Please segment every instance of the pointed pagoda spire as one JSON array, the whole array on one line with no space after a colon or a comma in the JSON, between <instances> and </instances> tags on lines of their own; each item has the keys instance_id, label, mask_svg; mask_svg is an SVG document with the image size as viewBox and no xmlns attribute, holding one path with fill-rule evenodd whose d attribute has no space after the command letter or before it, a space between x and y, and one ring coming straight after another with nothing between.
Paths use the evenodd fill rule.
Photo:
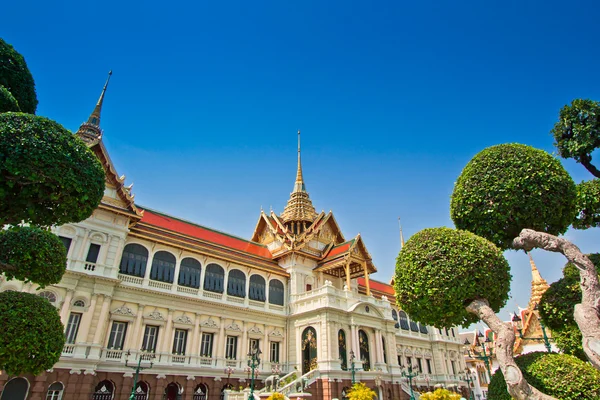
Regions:
<instances>
[{"instance_id":1,"label":"pointed pagoda spire","mask_svg":"<svg viewBox=\"0 0 600 400\"><path fill-rule=\"evenodd\" d=\"M531 290L531 294L529 304L529 308L533 310L537 304L539 304L542 296L549 286L546 280L542 278L540 273L530 253L527 251L529 258L531 269L532 277Z\"/></svg>"},{"instance_id":2,"label":"pointed pagoda spire","mask_svg":"<svg viewBox=\"0 0 600 400\"><path fill-rule=\"evenodd\" d=\"M281 218L285 224L298 222L299 224L293 225L293 231L299 233L303 230L305 223L312 223L317 216L315 209L309 197L303 178L301 160L300 135L300 130L298 130L298 164L296 178L293 191L281 216Z\"/></svg>"},{"instance_id":3,"label":"pointed pagoda spire","mask_svg":"<svg viewBox=\"0 0 600 400\"><path fill-rule=\"evenodd\" d=\"M109 71L107 79L100 96L92 112L87 121L82 124L79 129L77 133L78 136L88 143L95 143L101 138L102 132L100 128L100 120L102 107L105 95L112 73L112 71Z\"/></svg>"},{"instance_id":4,"label":"pointed pagoda spire","mask_svg":"<svg viewBox=\"0 0 600 400\"><path fill-rule=\"evenodd\" d=\"M405 242L404 238L401 224L400 219L400 217L398 217L399 230L400 236L400 246L401 244L400 250L401 248L401 251L405 244Z\"/></svg>"}]
</instances>

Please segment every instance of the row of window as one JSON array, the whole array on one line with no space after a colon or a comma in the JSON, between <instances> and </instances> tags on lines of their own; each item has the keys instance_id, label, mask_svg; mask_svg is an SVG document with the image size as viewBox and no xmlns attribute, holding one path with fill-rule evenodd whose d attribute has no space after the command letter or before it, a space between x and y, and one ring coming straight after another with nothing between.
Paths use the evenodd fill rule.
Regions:
<instances>
[{"instance_id":1,"label":"row of window","mask_svg":"<svg viewBox=\"0 0 600 400\"><path fill-rule=\"evenodd\" d=\"M29 390L29 382L26 378L18 377L9 381L4 387L0 399L15 400L25 400ZM48 386L45 399L48 400L60 400L63 398L64 386L61 382L55 382Z\"/></svg>"},{"instance_id":2,"label":"row of window","mask_svg":"<svg viewBox=\"0 0 600 400\"><path fill-rule=\"evenodd\" d=\"M397 321L396 328L399 328L403 330L410 330L414 332L420 332L426 334L429 332L426 326L422 324L412 320L408 320L408 315L402 310L397 312L395 309L392 309L392 316L395 321Z\"/></svg>"},{"instance_id":3,"label":"row of window","mask_svg":"<svg viewBox=\"0 0 600 400\"><path fill-rule=\"evenodd\" d=\"M246 289L246 276L241 270L233 269L228 273L227 294L242 298L248 296L252 300L266 302L267 296L265 279L258 274L250 275L248 293ZM120 265L120 273L144 278L148 259L148 250L140 244L127 244L124 249ZM166 251L158 251L153 257L150 273L150 279L169 283L173 283L176 263L176 259L174 255ZM189 257L181 261L178 279L178 285L194 288L200 288L202 267L199 261ZM213 263L206 266L204 277L203 289L211 292L224 293L225 270L220 266ZM281 281L274 279L269 281L269 303L283 306L284 292L284 286Z\"/></svg>"},{"instance_id":4,"label":"row of window","mask_svg":"<svg viewBox=\"0 0 600 400\"><path fill-rule=\"evenodd\" d=\"M112 349L123 350L128 324L127 322L114 321L112 325L108 341L107 348ZM142 344L142 350L153 353L157 351L158 343L159 326L146 325L144 332ZM173 339L172 354L179 355L186 355L189 330L183 329L175 329ZM81 317L80 313L71 313L65 332L67 343L75 343L75 340ZM203 357L213 357L214 333L202 332L199 355ZM238 359L238 336L226 336L225 353L225 358L230 359ZM270 341L270 362L275 363L280 363L280 343L275 341ZM259 339L249 339L249 349L259 348L260 343Z\"/></svg>"}]
</instances>

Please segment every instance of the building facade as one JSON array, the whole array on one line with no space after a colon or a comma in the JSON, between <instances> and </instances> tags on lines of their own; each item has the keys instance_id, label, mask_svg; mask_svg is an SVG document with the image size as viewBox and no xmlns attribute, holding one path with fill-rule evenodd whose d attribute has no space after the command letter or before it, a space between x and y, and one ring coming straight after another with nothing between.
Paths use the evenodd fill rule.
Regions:
<instances>
[{"instance_id":1,"label":"building facade","mask_svg":"<svg viewBox=\"0 0 600 400\"><path fill-rule=\"evenodd\" d=\"M118 175L101 138L100 117L106 84L93 113L77 132L102 163L106 172L106 191L101 203L88 220L53 228L68 250L67 270L61 282L41 290L34 284L0 279L0 291L11 290L31 292L47 298L57 308L65 327L66 343L59 363L41 375L16 377L0 374L0 399L92 399L99 400L128 399L133 389L135 400L161 399L219 400L226 389L241 390L251 384L253 374L257 394L263 397L275 387L291 398L311 395L315 399L343 398L353 378L373 388L381 399L407 399L411 390L422 391L438 386L465 386L458 376L465 369L458 329L442 330L420 324L395 306L393 287L370 278L376 270L361 235L346 239L332 213L316 212L305 186L298 146L298 167L291 197L281 214L260 212L253 236L248 241L135 204L131 187L124 186L124 178ZM257 371L249 370L247 354L261 350ZM135 366L144 368L136 375Z\"/></svg>"}]
</instances>

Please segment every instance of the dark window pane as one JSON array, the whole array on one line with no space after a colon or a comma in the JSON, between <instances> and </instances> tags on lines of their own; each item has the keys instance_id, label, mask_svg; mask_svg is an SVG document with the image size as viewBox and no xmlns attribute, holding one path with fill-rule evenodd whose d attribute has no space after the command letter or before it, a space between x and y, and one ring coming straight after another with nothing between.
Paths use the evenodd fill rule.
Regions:
<instances>
[{"instance_id":1,"label":"dark window pane","mask_svg":"<svg viewBox=\"0 0 600 400\"><path fill-rule=\"evenodd\" d=\"M144 277L148 258L148 252L146 248L138 244L127 244L124 249L120 265L120 273L133 276Z\"/></svg>"},{"instance_id":2,"label":"dark window pane","mask_svg":"<svg viewBox=\"0 0 600 400\"><path fill-rule=\"evenodd\" d=\"M278 280L274 279L269 282L269 304L282 305L284 304L284 287L282 282Z\"/></svg>"},{"instance_id":3,"label":"dark window pane","mask_svg":"<svg viewBox=\"0 0 600 400\"><path fill-rule=\"evenodd\" d=\"M59 237L66 249L67 254L68 253L72 240L71 238L63 237L64 236L59 236Z\"/></svg>"},{"instance_id":4,"label":"dark window pane","mask_svg":"<svg viewBox=\"0 0 600 400\"><path fill-rule=\"evenodd\" d=\"M86 259L86 262L91 263L96 263L97 261L100 249L101 246L97 244L90 244L90 245Z\"/></svg>"}]
</instances>

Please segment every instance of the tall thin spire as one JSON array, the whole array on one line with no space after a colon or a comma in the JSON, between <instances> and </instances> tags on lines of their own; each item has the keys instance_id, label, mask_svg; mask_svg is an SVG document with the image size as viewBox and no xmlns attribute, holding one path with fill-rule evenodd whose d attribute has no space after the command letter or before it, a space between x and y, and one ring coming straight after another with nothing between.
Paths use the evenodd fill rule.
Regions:
<instances>
[{"instance_id":1,"label":"tall thin spire","mask_svg":"<svg viewBox=\"0 0 600 400\"><path fill-rule=\"evenodd\" d=\"M296 179L293 192L306 192L306 188L303 179L301 160L301 148L300 135L301 133L299 129L298 131L298 162Z\"/></svg>"},{"instance_id":2,"label":"tall thin spire","mask_svg":"<svg viewBox=\"0 0 600 400\"><path fill-rule=\"evenodd\" d=\"M89 117L87 121L82 124L77 132L77 135L89 144L97 142L101 138L102 132L100 128L100 120L102 107L105 95L112 73L112 71L109 71L108 76L100 96L95 106L93 111Z\"/></svg>"},{"instance_id":3,"label":"tall thin spire","mask_svg":"<svg viewBox=\"0 0 600 400\"><path fill-rule=\"evenodd\" d=\"M400 250L401 248L401 251L405 244L402 228L400 220L400 217L398 217L399 230L400 236L400 246L401 244Z\"/></svg>"},{"instance_id":4,"label":"tall thin spire","mask_svg":"<svg viewBox=\"0 0 600 400\"><path fill-rule=\"evenodd\" d=\"M530 253L527 251L529 258L531 269L532 277L530 302L529 303L529 308L534 309L535 305L539 304L541 300L543 293L547 290L549 286L546 280L542 278L540 273Z\"/></svg>"}]
</instances>

